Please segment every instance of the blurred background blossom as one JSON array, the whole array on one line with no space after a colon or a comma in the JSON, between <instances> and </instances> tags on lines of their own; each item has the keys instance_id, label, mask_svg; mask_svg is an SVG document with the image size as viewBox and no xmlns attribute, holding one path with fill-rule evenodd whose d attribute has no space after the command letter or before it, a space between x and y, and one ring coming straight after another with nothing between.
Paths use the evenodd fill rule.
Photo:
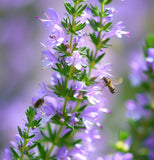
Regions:
<instances>
[{"instance_id":1,"label":"blurred background blossom","mask_svg":"<svg viewBox=\"0 0 154 160\"><path fill-rule=\"evenodd\" d=\"M46 34L44 27L35 17L41 17L42 15L41 11L50 8L54 8L61 19L64 14L64 9L63 0L59 1L47 0L46 1L40 0L28 0L24 1L18 0L1 0L0 3L0 73L0 133L0 151L12 140L17 130L17 125L22 125L22 121L24 118L24 110L32 103L31 99L36 92L39 82L44 81L49 83L52 72L42 71L40 59L43 48L40 44L40 42L44 42ZM114 38L112 42L113 46L106 54L105 62L112 62L114 78L121 76L124 78L124 82L117 90L117 94L112 96L109 92L108 96L111 100L109 106L112 107L112 115L103 116L103 124L104 128L103 133L103 141L96 141L96 145L99 145L98 153L101 157L102 153L109 153L109 146L105 146L113 140L116 140L118 131L122 128L126 128L125 123L124 104L126 99L131 98L137 93L131 88L128 82L128 74L130 70L131 60L137 55L139 58L142 53L142 46L144 43L144 39L147 34L154 32L154 23L153 19L154 15L154 0L126 0L124 1L116 0L108 7L114 7L117 11L113 17L115 22L122 21L126 27L126 30L130 32L130 38L125 37L121 39ZM97 3L97 0L92 0L91 3Z\"/></svg>"}]
</instances>

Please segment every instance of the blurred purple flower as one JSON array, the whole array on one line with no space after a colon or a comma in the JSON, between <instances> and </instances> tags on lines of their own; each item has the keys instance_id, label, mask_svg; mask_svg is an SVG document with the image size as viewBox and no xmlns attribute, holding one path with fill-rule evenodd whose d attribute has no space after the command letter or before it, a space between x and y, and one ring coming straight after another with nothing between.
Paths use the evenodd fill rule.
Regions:
<instances>
[{"instance_id":1,"label":"blurred purple flower","mask_svg":"<svg viewBox=\"0 0 154 160\"><path fill-rule=\"evenodd\" d=\"M66 146L59 148L56 154L56 159L59 160L71 160L71 159L68 155L68 151L66 147Z\"/></svg>"},{"instance_id":2,"label":"blurred purple flower","mask_svg":"<svg viewBox=\"0 0 154 160\"><path fill-rule=\"evenodd\" d=\"M117 154L116 152L112 158L112 160L132 160L133 156L133 154L129 153L125 153L117 152Z\"/></svg>"},{"instance_id":3,"label":"blurred purple flower","mask_svg":"<svg viewBox=\"0 0 154 160\"><path fill-rule=\"evenodd\" d=\"M150 65L154 71L154 48L149 48L147 51L148 56L146 57L146 61L149 67ZM153 71L153 73L154 73L154 72Z\"/></svg>"},{"instance_id":4,"label":"blurred purple flower","mask_svg":"<svg viewBox=\"0 0 154 160\"><path fill-rule=\"evenodd\" d=\"M78 51L74 51L73 54L73 56L68 57L65 59L66 63L68 63L69 66L73 64L74 66L77 70L81 70L82 66L87 66L87 61L84 59L86 58L84 58L80 55Z\"/></svg>"},{"instance_id":5,"label":"blurred purple flower","mask_svg":"<svg viewBox=\"0 0 154 160\"><path fill-rule=\"evenodd\" d=\"M86 160L87 158L86 157L86 153L84 149L81 144L77 144L76 143L75 148L71 149L68 154L71 158L71 159L80 160Z\"/></svg>"},{"instance_id":6,"label":"blurred purple flower","mask_svg":"<svg viewBox=\"0 0 154 160\"><path fill-rule=\"evenodd\" d=\"M42 51L42 64L43 68L54 67L57 62L58 62L56 58L50 51L46 50L44 51Z\"/></svg>"},{"instance_id":7,"label":"blurred purple flower","mask_svg":"<svg viewBox=\"0 0 154 160\"><path fill-rule=\"evenodd\" d=\"M145 62L143 58L144 57L140 57L140 54L132 54L132 57L130 63L131 70L131 74L129 76L130 81L133 86L137 86L141 84L141 82L145 81L147 80L147 76L142 72L147 70L147 67Z\"/></svg>"},{"instance_id":8,"label":"blurred purple flower","mask_svg":"<svg viewBox=\"0 0 154 160\"><path fill-rule=\"evenodd\" d=\"M147 106L150 102L150 98L143 94L137 94L136 97L136 101L132 100L130 100L126 101L126 106L127 110L126 114L128 117L133 119L134 120L138 120L142 118L143 117L147 117L149 116L151 112L143 107Z\"/></svg>"},{"instance_id":9,"label":"blurred purple flower","mask_svg":"<svg viewBox=\"0 0 154 160\"><path fill-rule=\"evenodd\" d=\"M132 160L133 158L133 154L129 153L126 153L118 152L116 153L112 156L105 156L103 160Z\"/></svg>"},{"instance_id":10,"label":"blurred purple flower","mask_svg":"<svg viewBox=\"0 0 154 160\"><path fill-rule=\"evenodd\" d=\"M107 33L104 38L105 39L109 38L113 36L117 36L118 38L122 38L122 35L125 35L129 37L129 35L130 33L126 31L124 31L122 30L126 27L123 26L123 22L121 21L119 21L112 29L112 30Z\"/></svg>"},{"instance_id":11,"label":"blurred purple flower","mask_svg":"<svg viewBox=\"0 0 154 160\"><path fill-rule=\"evenodd\" d=\"M149 159L154 159L154 132L152 133L151 134L147 139L146 138L145 144L149 149L149 154L148 155Z\"/></svg>"},{"instance_id":12,"label":"blurred purple flower","mask_svg":"<svg viewBox=\"0 0 154 160\"><path fill-rule=\"evenodd\" d=\"M51 84L54 86L54 85L58 85L58 80L61 84L63 79L63 78L58 72L54 72L52 75L52 77L50 79Z\"/></svg>"},{"instance_id":13,"label":"blurred purple flower","mask_svg":"<svg viewBox=\"0 0 154 160\"><path fill-rule=\"evenodd\" d=\"M2 156L3 157L2 160L12 160L12 153L10 149L11 148L5 148L4 152Z\"/></svg>"}]
</instances>

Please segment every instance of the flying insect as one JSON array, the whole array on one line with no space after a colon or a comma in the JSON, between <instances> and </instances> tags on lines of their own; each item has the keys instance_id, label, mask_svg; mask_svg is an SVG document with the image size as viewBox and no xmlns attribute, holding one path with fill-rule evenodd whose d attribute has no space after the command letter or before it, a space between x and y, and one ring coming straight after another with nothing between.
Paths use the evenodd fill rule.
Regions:
<instances>
[{"instance_id":1,"label":"flying insect","mask_svg":"<svg viewBox=\"0 0 154 160\"><path fill-rule=\"evenodd\" d=\"M40 108L41 106L41 104L42 106L44 102L44 98L41 98L37 100L34 105L35 108Z\"/></svg>"},{"instance_id":2,"label":"flying insect","mask_svg":"<svg viewBox=\"0 0 154 160\"><path fill-rule=\"evenodd\" d=\"M115 89L114 85L118 85L122 83L123 81L123 79L121 78L111 81L112 80L106 77L103 77L104 83L105 83L104 86L108 87L108 88L113 95L115 93Z\"/></svg>"}]
</instances>

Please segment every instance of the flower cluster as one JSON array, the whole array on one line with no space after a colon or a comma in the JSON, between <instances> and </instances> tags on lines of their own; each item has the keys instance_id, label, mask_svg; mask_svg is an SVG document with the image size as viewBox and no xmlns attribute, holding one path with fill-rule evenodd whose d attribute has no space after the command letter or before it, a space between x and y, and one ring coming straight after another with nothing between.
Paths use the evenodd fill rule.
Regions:
<instances>
[{"instance_id":1,"label":"flower cluster","mask_svg":"<svg viewBox=\"0 0 154 160\"><path fill-rule=\"evenodd\" d=\"M6 154L4 159L18 159L22 160L27 158L35 160L36 159L41 159L45 160L54 159L60 160L64 159L68 160L72 159L81 160L86 160L88 157L88 153L95 150L93 143L94 139L101 139L100 130L102 127L99 116L102 112L109 113L112 112L107 109L105 96L103 94L104 87L108 85L103 81L103 77L110 78L111 74L110 72L111 68L111 64L106 64L100 69L98 69L99 65L105 55L104 48L108 48L110 46L108 43L111 37L116 36L120 38L124 35L129 35L129 32L123 30L124 28L123 24L120 20L114 27L112 23L113 14L116 12L114 8L104 8L107 4L111 3L111 0L100 0L97 2L100 7L83 3L85 0L72 0L72 3L66 2L64 4L67 12L66 16L61 21L55 11L50 8L45 12L43 12L44 18L35 17L45 25L48 34L47 35L46 41L41 43L44 47L42 54L42 65L43 69L47 68L52 69L53 73L50 84L41 83L37 93L32 99L32 104L26 112L27 119L24 124L23 128L18 127L19 135L15 135L15 142L11 142L10 149L6 149ZM130 160L132 159L132 155L128 154L122 154L120 152L114 155L114 159L118 159L115 157L129 157ZM94 48L88 48L84 42L88 39L90 44L94 46ZM92 27L92 32L84 32L84 29L88 26Z\"/></svg>"}]
</instances>

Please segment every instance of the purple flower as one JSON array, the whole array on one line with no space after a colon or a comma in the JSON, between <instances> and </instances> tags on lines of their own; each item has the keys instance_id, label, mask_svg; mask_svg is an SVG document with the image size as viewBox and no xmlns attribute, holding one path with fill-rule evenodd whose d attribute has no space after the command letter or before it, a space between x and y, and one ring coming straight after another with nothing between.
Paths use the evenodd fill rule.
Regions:
<instances>
[{"instance_id":1,"label":"purple flower","mask_svg":"<svg viewBox=\"0 0 154 160\"><path fill-rule=\"evenodd\" d=\"M106 8L107 12L105 12L109 15L103 19L108 22L112 20L114 12L115 14L116 12L117 11L113 8Z\"/></svg>"},{"instance_id":2,"label":"purple flower","mask_svg":"<svg viewBox=\"0 0 154 160\"><path fill-rule=\"evenodd\" d=\"M93 86L89 86L87 90L87 93L85 95L88 99L88 100L91 104L95 104L100 102L100 98L99 95L102 95L101 88L101 87L94 85Z\"/></svg>"},{"instance_id":3,"label":"purple flower","mask_svg":"<svg viewBox=\"0 0 154 160\"><path fill-rule=\"evenodd\" d=\"M43 104L39 109L38 107L38 113L40 116L41 119L42 117L41 124L45 123L51 119L51 116L52 118L61 107L61 105L57 99L53 97L49 96L45 96L44 99L45 102Z\"/></svg>"},{"instance_id":4,"label":"purple flower","mask_svg":"<svg viewBox=\"0 0 154 160\"><path fill-rule=\"evenodd\" d=\"M134 155L130 153L126 153L124 154L120 152L118 152L114 154L112 158L112 160L132 160L133 156Z\"/></svg>"},{"instance_id":5,"label":"purple flower","mask_svg":"<svg viewBox=\"0 0 154 160\"><path fill-rule=\"evenodd\" d=\"M77 90L85 91L86 89L86 87L85 82L78 81L74 83L73 86L73 90L79 91Z\"/></svg>"},{"instance_id":6,"label":"purple flower","mask_svg":"<svg viewBox=\"0 0 154 160\"><path fill-rule=\"evenodd\" d=\"M122 38L122 36L123 34L129 37L129 35L130 33L126 31L124 31L122 30L126 27L123 26L123 22L121 21L119 21L112 29L110 32L106 33L105 37L103 38L106 39L116 35L118 38Z\"/></svg>"},{"instance_id":7,"label":"purple flower","mask_svg":"<svg viewBox=\"0 0 154 160\"><path fill-rule=\"evenodd\" d=\"M63 77L57 72L55 72L51 75L53 76L49 79L52 81L50 81L52 85L58 85L58 80L61 84L63 79Z\"/></svg>"},{"instance_id":8,"label":"purple flower","mask_svg":"<svg viewBox=\"0 0 154 160\"><path fill-rule=\"evenodd\" d=\"M71 158L71 159L80 160L86 160L86 153L84 149L82 148L81 144L76 144L75 148L70 150L68 154Z\"/></svg>"},{"instance_id":9,"label":"purple flower","mask_svg":"<svg viewBox=\"0 0 154 160\"><path fill-rule=\"evenodd\" d=\"M60 45L64 40L64 34L63 30L59 25L55 24L53 28L50 30L49 28L48 38L45 43L45 44L42 43L44 46L52 50L53 47L57 45Z\"/></svg>"},{"instance_id":10,"label":"purple flower","mask_svg":"<svg viewBox=\"0 0 154 160\"><path fill-rule=\"evenodd\" d=\"M77 124L75 123L79 122L79 119L74 115L77 113L73 113L69 116L71 116L69 124L72 125Z\"/></svg>"},{"instance_id":11,"label":"purple flower","mask_svg":"<svg viewBox=\"0 0 154 160\"><path fill-rule=\"evenodd\" d=\"M128 117L133 119L134 120L138 120L142 118L142 117L146 117L150 115L151 112L150 111L145 109L144 107L150 103L150 101L149 97L145 96L147 95L141 94L137 94L136 97L136 101L132 100L130 100L126 101L127 113L126 113Z\"/></svg>"},{"instance_id":12,"label":"purple flower","mask_svg":"<svg viewBox=\"0 0 154 160\"><path fill-rule=\"evenodd\" d=\"M32 98L32 103L34 104L38 99L42 98L50 93L48 92L50 91L48 91L46 86L44 82L40 83L40 84L37 91L36 96Z\"/></svg>"},{"instance_id":13,"label":"purple flower","mask_svg":"<svg viewBox=\"0 0 154 160\"><path fill-rule=\"evenodd\" d=\"M59 148L56 154L56 159L59 160L71 160L71 159L68 155L68 151L66 147L66 146Z\"/></svg>"},{"instance_id":14,"label":"purple flower","mask_svg":"<svg viewBox=\"0 0 154 160\"><path fill-rule=\"evenodd\" d=\"M149 48L147 51L148 56L146 57L146 61L149 67L150 65L154 71L154 48Z\"/></svg>"},{"instance_id":15,"label":"purple flower","mask_svg":"<svg viewBox=\"0 0 154 160\"><path fill-rule=\"evenodd\" d=\"M77 98L77 97L80 98L78 97L82 91L86 91L86 86L84 82L83 82L77 81L79 82L75 82L73 85L73 90L75 90L74 97Z\"/></svg>"},{"instance_id":16,"label":"purple flower","mask_svg":"<svg viewBox=\"0 0 154 160\"><path fill-rule=\"evenodd\" d=\"M73 44L77 44L77 46L78 48L83 47L87 46L86 45L86 41L87 43L86 38L88 37L86 32L79 32L77 36L75 38L74 36L73 43Z\"/></svg>"},{"instance_id":17,"label":"purple flower","mask_svg":"<svg viewBox=\"0 0 154 160\"><path fill-rule=\"evenodd\" d=\"M148 155L149 159L154 159L154 132L152 133L151 134L147 139L146 138L145 144L149 149L149 154Z\"/></svg>"},{"instance_id":18,"label":"purple flower","mask_svg":"<svg viewBox=\"0 0 154 160\"><path fill-rule=\"evenodd\" d=\"M54 26L56 24L60 24L60 21L57 14L52 8L48 8L45 13L43 10L42 12L45 16L47 19L42 19L38 17L35 17L38 19L43 22L45 22L45 25L48 27Z\"/></svg>"},{"instance_id":19,"label":"purple flower","mask_svg":"<svg viewBox=\"0 0 154 160\"><path fill-rule=\"evenodd\" d=\"M59 19L57 14L53 9L49 8L48 10L47 8L47 13L43 12L43 13L46 17L48 19L42 19L38 17L36 17L36 18L45 23L46 28L48 29L48 35L47 33L48 39L45 44L41 43L46 47L52 48L56 45L60 45L64 40L64 34L63 30L60 25L60 19Z\"/></svg>"},{"instance_id":20,"label":"purple flower","mask_svg":"<svg viewBox=\"0 0 154 160\"><path fill-rule=\"evenodd\" d=\"M88 25L89 23L88 19L96 19L94 20L99 21L99 17L94 17L91 12L88 6L83 12L81 17L79 18L81 19L77 18L83 23L86 22Z\"/></svg>"},{"instance_id":21,"label":"purple flower","mask_svg":"<svg viewBox=\"0 0 154 160\"><path fill-rule=\"evenodd\" d=\"M131 82L131 83L133 86L137 86L141 84L140 83L147 80L147 76L142 72L148 69L147 68L147 67L145 62L143 58L144 57L140 57L140 54L132 54L132 57L130 63L131 71L131 75L130 73L129 78Z\"/></svg>"},{"instance_id":22,"label":"purple flower","mask_svg":"<svg viewBox=\"0 0 154 160\"><path fill-rule=\"evenodd\" d=\"M19 134L16 134L15 137L15 141L11 141L10 144L10 145L17 153L19 150L22 146L24 142L24 139L22 138L21 137Z\"/></svg>"},{"instance_id":23,"label":"purple flower","mask_svg":"<svg viewBox=\"0 0 154 160\"><path fill-rule=\"evenodd\" d=\"M77 70L81 70L82 66L87 66L87 61L84 59L86 58L84 58L80 55L78 51L74 51L73 54L73 56L68 57L65 59L66 63L68 63L69 66L73 64L74 66Z\"/></svg>"},{"instance_id":24,"label":"purple flower","mask_svg":"<svg viewBox=\"0 0 154 160\"><path fill-rule=\"evenodd\" d=\"M97 69L94 73L92 77L96 77L100 79L102 79L104 77L109 77L113 76L109 73L111 70L111 64L105 64L101 69Z\"/></svg>"},{"instance_id":25,"label":"purple flower","mask_svg":"<svg viewBox=\"0 0 154 160\"><path fill-rule=\"evenodd\" d=\"M58 62L56 58L50 51L46 50L44 51L42 51L42 64L43 68L54 67L57 62Z\"/></svg>"},{"instance_id":26,"label":"purple flower","mask_svg":"<svg viewBox=\"0 0 154 160\"><path fill-rule=\"evenodd\" d=\"M12 153L10 149L9 148L5 148L4 153L2 157L3 157L2 160L12 160Z\"/></svg>"}]
</instances>

